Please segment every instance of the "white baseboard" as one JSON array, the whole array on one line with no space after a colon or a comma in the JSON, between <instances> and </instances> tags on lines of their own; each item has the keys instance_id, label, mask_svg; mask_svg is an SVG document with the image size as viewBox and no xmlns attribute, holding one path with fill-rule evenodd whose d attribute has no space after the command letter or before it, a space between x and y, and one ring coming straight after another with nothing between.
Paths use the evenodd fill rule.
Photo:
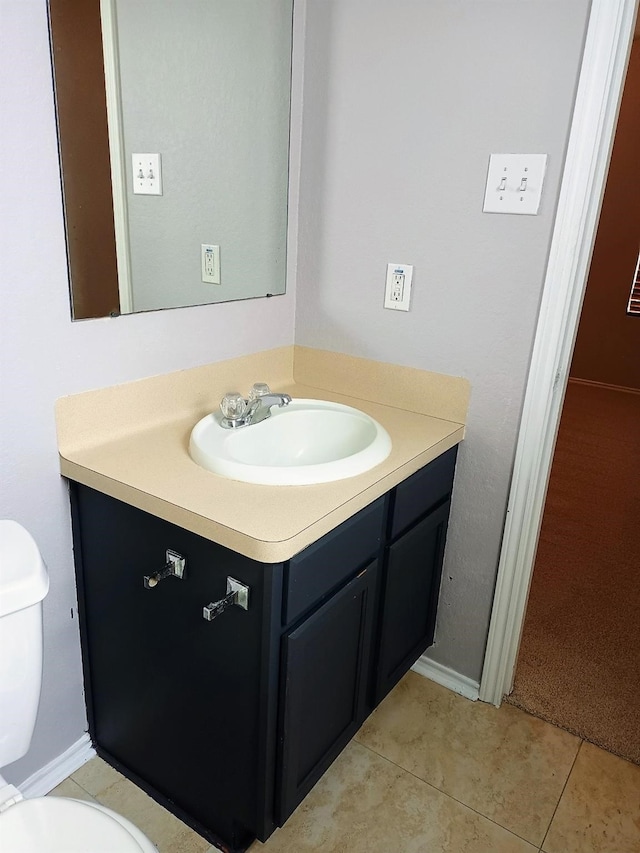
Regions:
<instances>
[{"instance_id":1,"label":"white baseboard","mask_svg":"<svg viewBox=\"0 0 640 853\"><path fill-rule=\"evenodd\" d=\"M92 747L89 735L85 734L63 753L30 776L21 784L17 786L25 799L44 796L96 755L95 749Z\"/></svg>"},{"instance_id":2,"label":"white baseboard","mask_svg":"<svg viewBox=\"0 0 640 853\"><path fill-rule=\"evenodd\" d=\"M479 688L479 683L429 658L426 654L421 656L412 668L413 671L473 701L478 700Z\"/></svg>"}]
</instances>

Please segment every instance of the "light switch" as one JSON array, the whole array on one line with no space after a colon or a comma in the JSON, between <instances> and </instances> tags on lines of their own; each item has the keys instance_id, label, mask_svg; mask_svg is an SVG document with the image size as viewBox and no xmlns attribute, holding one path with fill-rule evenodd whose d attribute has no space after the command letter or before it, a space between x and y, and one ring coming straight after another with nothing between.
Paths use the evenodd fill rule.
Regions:
<instances>
[{"instance_id":1,"label":"light switch","mask_svg":"<svg viewBox=\"0 0 640 853\"><path fill-rule=\"evenodd\" d=\"M132 168L133 194L139 194L162 195L162 186L161 161L159 153L132 153Z\"/></svg>"},{"instance_id":2,"label":"light switch","mask_svg":"<svg viewBox=\"0 0 640 853\"><path fill-rule=\"evenodd\" d=\"M538 213L547 160L547 154L492 154L490 158L483 209L484 212L534 215Z\"/></svg>"}]
</instances>

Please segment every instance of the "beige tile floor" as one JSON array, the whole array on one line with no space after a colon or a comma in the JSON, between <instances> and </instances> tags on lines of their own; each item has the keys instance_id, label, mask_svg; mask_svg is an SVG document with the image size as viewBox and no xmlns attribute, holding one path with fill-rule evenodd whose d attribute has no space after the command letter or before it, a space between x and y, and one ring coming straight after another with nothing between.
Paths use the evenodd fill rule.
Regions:
<instances>
[{"instance_id":1,"label":"beige tile floor","mask_svg":"<svg viewBox=\"0 0 640 853\"><path fill-rule=\"evenodd\" d=\"M499 709L478 702L473 703L411 672L385 700L288 821L264 844L254 843L251 853L482 853L640 853L640 768L506 704ZM100 759L90 761L52 792L57 795L93 799L127 816L150 837L161 853L215 853L215 849Z\"/></svg>"}]
</instances>

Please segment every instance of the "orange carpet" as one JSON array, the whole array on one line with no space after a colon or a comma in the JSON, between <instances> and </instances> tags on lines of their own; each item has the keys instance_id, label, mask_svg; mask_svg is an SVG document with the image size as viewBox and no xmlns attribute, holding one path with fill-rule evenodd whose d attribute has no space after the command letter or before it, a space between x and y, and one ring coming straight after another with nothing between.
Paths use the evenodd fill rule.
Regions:
<instances>
[{"instance_id":1,"label":"orange carpet","mask_svg":"<svg viewBox=\"0 0 640 853\"><path fill-rule=\"evenodd\" d=\"M514 691L506 701L640 765L640 395L570 382L564 406L516 672Z\"/></svg>"}]
</instances>

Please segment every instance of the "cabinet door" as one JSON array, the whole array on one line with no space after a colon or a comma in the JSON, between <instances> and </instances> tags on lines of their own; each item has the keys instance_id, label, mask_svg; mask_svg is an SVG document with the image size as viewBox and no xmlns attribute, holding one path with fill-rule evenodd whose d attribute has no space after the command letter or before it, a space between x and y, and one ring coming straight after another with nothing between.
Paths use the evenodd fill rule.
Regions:
<instances>
[{"instance_id":1,"label":"cabinet door","mask_svg":"<svg viewBox=\"0 0 640 853\"><path fill-rule=\"evenodd\" d=\"M376 561L373 562L299 626L283 637L282 654L282 671L283 677L280 745L278 818L281 825L301 801L355 733L366 715L366 697L368 664L371 642Z\"/></svg>"},{"instance_id":2,"label":"cabinet door","mask_svg":"<svg viewBox=\"0 0 640 853\"><path fill-rule=\"evenodd\" d=\"M374 706L378 704L433 641L436 612L450 503L447 501L386 549L385 568L382 595L382 615L380 629L377 673Z\"/></svg>"}]
</instances>

